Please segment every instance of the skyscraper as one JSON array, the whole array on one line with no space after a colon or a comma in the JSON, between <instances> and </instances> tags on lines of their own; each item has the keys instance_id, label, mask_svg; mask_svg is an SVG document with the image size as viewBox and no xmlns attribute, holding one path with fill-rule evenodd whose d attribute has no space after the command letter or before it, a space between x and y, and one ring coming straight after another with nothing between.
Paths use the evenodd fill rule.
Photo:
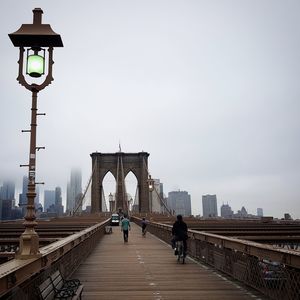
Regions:
<instances>
[{"instance_id":1,"label":"skyscraper","mask_svg":"<svg viewBox=\"0 0 300 300\"><path fill-rule=\"evenodd\" d=\"M262 217L263 217L263 209L261 208L257 208L257 216Z\"/></svg>"},{"instance_id":2,"label":"skyscraper","mask_svg":"<svg viewBox=\"0 0 300 300\"><path fill-rule=\"evenodd\" d=\"M19 196L19 205L22 209L23 213L25 209L27 204L27 199L28 183L28 178L27 176L23 176L23 179L22 192Z\"/></svg>"},{"instance_id":3,"label":"skyscraper","mask_svg":"<svg viewBox=\"0 0 300 300\"><path fill-rule=\"evenodd\" d=\"M11 181L5 181L4 183L3 181L3 186L0 187L0 219L7 220L11 218L12 205L13 205L15 194L15 183Z\"/></svg>"},{"instance_id":4,"label":"skyscraper","mask_svg":"<svg viewBox=\"0 0 300 300\"><path fill-rule=\"evenodd\" d=\"M60 187L56 187L55 190L55 208L56 212L60 217L63 213L63 207L62 202L61 189Z\"/></svg>"},{"instance_id":5,"label":"skyscraper","mask_svg":"<svg viewBox=\"0 0 300 300\"><path fill-rule=\"evenodd\" d=\"M228 204L223 204L221 207L221 217L226 218L232 218L234 214L234 213L231 208Z\"/></svg>"},{"instance_id":6,"label":"skyscraper","mask_svg":"<svg viewBox=\"0 0 300 300\"><path fill-rule=\"evenodd\" d=\"M188 193L187 191L173 191L168 193L168 198L167 203L169 208L174 211L176 215L180 214L184 216L190 216L191 214L191 197Z\"/></svg>"},{"instance_id":7,"label":"skyscraper","mask_svg":"<svg viewBox=\"0 0 300 300\"><path fill-rule=\"evenodd\" d=\"M216 217L218 216L217 203L217 199L216 195L211 195L207 194L209 195L203 195L202 198L203 216L203 217L207 218L212 217Z\"/></svg>"},{"instance_id":8,"label":"skyscraper","mask_svg":"<svg viewBox=\"0 0 300 300\"><path fill-rule=\"evenodd\" d=\"M4 185L0 187L0 199L5 200L14 200L15 198L15 183L12 181L4 181L3 184Z\"/></svg>"},{"instance_id":9,"label":"skyscraper","mask_svg":"<svg viewBox=\"0 0 300 300\"><path fill-rule=\"evenodd\" d=\"M154 181L154 188L150 195L151 209L152 212L156 212L161 213L162 211L162 204L160 199L161 195L161 192L162 184L159 179L153 179Z\"/></svg>"},{"instance_id":10,"label":"skyscraper","mask_svg":"<svg viewBox=\"0 0 300 300\"><path fill-rule=\"evenodd\" d=\"M45 212L49 209L51 205L55 205L55 191L53 190L45 190L44 193L44 210Z\"/></svg>"},{"instance_id":11,"label":"skyscraper","mask_svg":"<svg viewBox=\"0 0 300 300\"><path fill-rule=\"evenodd\" d=\"M82 179L81 170L77 169L72 169L71 172L70 182L68 183L67 188L67 213L68 213L72 212L75 207L76 203L76 201L78 201L81 196L82 192Z\"/></svg>"}]
</instances>

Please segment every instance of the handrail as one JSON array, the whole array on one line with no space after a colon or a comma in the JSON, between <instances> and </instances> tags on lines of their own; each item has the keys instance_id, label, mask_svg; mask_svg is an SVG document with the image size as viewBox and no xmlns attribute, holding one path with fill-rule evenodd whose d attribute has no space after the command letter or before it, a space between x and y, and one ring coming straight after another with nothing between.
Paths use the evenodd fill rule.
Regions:
<instances>
[{"instance_id":1,"label":"handrail","mask_svg":"<svg viewBox=\"0 0 300 300\"><path fill-rule=\"evenodd\" d=\"M260 259L268 259L296 268L300 269L300 253L294 251L283 249L274 249L273 246L269 245L262 244L250 241L227 237L222 236L210 233L201 232L194 230L188 230L188 235L190 239L198 240L207 242L216 246L220 248L225 248L244 253L248 255L254 256ZM172 226L167 224L152 222L148 223L155 228L160 228L167 231L171 234ZM137 217L132 217L132 219L136 219L137 222L141 222L141 219Z\"/></svg>"},{"instance_id":2,"label":"handrail","mask_svg":"<svg viewBox=\"0 0 300 300\"><path fill-rule=\"evenodd\" d=\"M35 274L45 269L64 256L68 252L91 237L96 233L103 228L104 233L104 227L109 223L110 219L108 219L100 223L94 225L79 232L73 234L61 240L52 243L39 249L42 257L24 260L18 259L14 259L0 265L0 297L8 292L15 287L19 285L28 279Z\"/></svg>"}]
</instances>

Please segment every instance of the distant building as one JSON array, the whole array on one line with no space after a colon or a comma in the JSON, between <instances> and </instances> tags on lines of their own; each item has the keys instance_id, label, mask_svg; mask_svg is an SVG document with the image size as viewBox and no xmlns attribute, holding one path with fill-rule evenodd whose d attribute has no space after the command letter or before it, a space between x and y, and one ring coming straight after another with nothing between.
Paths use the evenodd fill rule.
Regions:
<instances>
[{"instance_id":1,"label":"distant building","mask_svg":"<svg viewBox=\"0 0 300 300\"><path fill-rule=\"evenodd\" d=\"M237 214L234 215L238 218L246 218L248 217L248 213L244 206L240 209L242 210L238 210Z\"/></svg>"},{"instance_id":2,"label":"distant building","mask_svg":"<svg viewBox=\"0 0 300 300\"><path fill-rule=\"evenodd\" d=\"M4 183L3 181L3 186L0 187L0 199L5 200L14 200L15 198L15 183L11 181L5 181Z\"/></svg>"},{"instance_id":3,"label":"distant building","mask_svg":"<svg viewBox=\"0 0 300 300\"><path fill-rule=\"evenodd\" d=\"M61 189L60 187L56 187L55 190L48 190L44 192L44 210L45 212L53 214L53 216L59 216L63 215L63 207L62 202Z\"/></svg>"},{"instance_id":4,"label":"distant building","mask_svg":"<svg viewBox=\"0 0 300 300\"><path fill-rule=\"evenodd\" d=\"M45 190L44 193L44 211L47 212L49 208L53 205L55 205L55 190Z\"/></svg>"},{"instance_id":5,"label":"distant building","mask_svg":"<svg viewBox=\"0 0 300 300\"><path fill-rule=\"evenodd\" d=\"M217 199L216 195L211 195L207 194L202 196L202 203L203 213L203 217L207 218L214 217L218 217L217 203Z\"/></svg>"},{"instance_id":6,"label":"distant building","mask_svg":"<svg viewBox=\"0 0 300 300\"><path fill-rule=\"evenodd\" d=\"M39 186L36 185L35 192L36 190L36 196L34 200L35 205L35 209L38 209L40 203L39 200L40 196L39 198L40 195Z\"/></svg>"},{"instance_id":7,"label":"distant building","mask_svg":"<svg viewBox=\"0 0 300 300\"><path fill-rule=\"evenodd\" d=\"M154 188L150 195L151 207L151 211L161 213L163 210L162 206L163 206L162 202L161 201L162 198L161 197L162 192L161 190L163 185L161 184L159 179L153 179L154 181Z\"/></svg>"},{"instance_id":8,"label":"distant building","mask_svg":"<svg viewBox=\"0 0 300 300\"><path fill-rule=\"evenodd\" d=\"M36 215L39 219L40 216L43 212L43 207L40 202L36 208Z\"/></svg>"},{"instance_id":9,"label":"distant building","mask_svg":"<svg viewBox=\"0 0 300 300\"><path fill-rule=\"evenodd\" d=\"M13 204L15 200L15 183L11 181L4 181L2 186L0 188L0 219L4 220L8 220L11 219L12 210Z\"/></svg>"},{"instance_id":10,"label":"distant building","mask_svg":"<svg viewBox=\"0 0 300 300\"><path fill-rule=\"evenodd\" d=\"M0 188L0 220L7 220L22 219L25 211L25 206L23 212L21 208L15 206L15 183L12 181L5 181L1 187Z\"/></svg>"},{"instance_id":11,"label":"distant building","mask_svg":"<svg viewBox=\"0 0 300 300\"><path fill-rule=\"evenodd\" d=\"M22 209L19 207L12 207L11 214L11 218L9 219L13 220L18 219L22 219L23 217Z\"/></svg>"},{"instance_id":12,"label":"distant building","mask_svg":"<svg viewBox=\"0 0 300 300\"><path fill-rule=\"evenodd\" d=\"M184 216L190 216L191 214L191 197L188 193L187 191L173 191L168 193L168 198L167 203L169 208L174 211L176 215L180 214Z\"/></svg>"},{"instance_id":13,"label":"distant building","mask_svg":"<svg viewBox=\"0 0 300 300\"><path fill-rule=\"evenodd\" d=\"M257 216L259 217L263 217L263 209L261 208L257 208Z\"/></svg>"},{"instance_id":14,"label":"distant building","mask_svg":"<svg viewBox=\"0 0 300 300\"><path fill-rule=\"evenodd\" d=\"M288 213L284 213L284 220L292 220L292 218L290 214Z\"/></svg>"},{"instance_id":15,"label":"distant building","mask_svg":"<svg viewBox=\"0 0 300 300\"><path fill-rule=\"evenodd\" d=\"M55 190L55 211L59 217L60 216L63 215L63 208L64 208L62 204L62 200L61 189L60 187L56 187Z\"/></svg>"},{"instance_id":16,"label":"distant building","mask_svg":"<svg viewBox=\"0 0 300 300\"><path fill-rule=\"evenodd\" d=\"M231 208L228 204L223 204L221 207L221 217L226 218L233 218L234 213Z\"/></svg>"},{"instance_id":17,"label":"distant building","mask_svg":"<svg viewBox=\"0 0 300 300\"><path fill-rule=\"evenodd\" d=\"M21 207L24 215L25 212L25 210L27 203L27 199L28 183L28 178L27 176L23 176L23 179L22 192L19 196L19 207Z\"/></svg>"},{"instance_id":18,"label":"distant building","mask_svg":"<svg viewBox=\"0 0 300 300\"><path fill-rule=\"evenodd\" d=\"M66 209L68 213L72 212L76 205L76 201L80 200L80 198L82 194L82 178L81 171L78 169L73 169L72 168L71 173L70 181L67 186L67 205ZM79 208L80 211L83 208Z\"/></svg>"},{"instance_id":19,"label":"distant building","mask_svg":"<svg viewBox=\"0 0 300 300\"><path fill-rule=\"evenodd\" d=\"M3 200L2 199L0 200L1 204L1 211L2 211L1 215L1 219L4 220L9 220L11 219L12 209L12 200L7 200L9 199Z\"/></svg>"}]
</instances>

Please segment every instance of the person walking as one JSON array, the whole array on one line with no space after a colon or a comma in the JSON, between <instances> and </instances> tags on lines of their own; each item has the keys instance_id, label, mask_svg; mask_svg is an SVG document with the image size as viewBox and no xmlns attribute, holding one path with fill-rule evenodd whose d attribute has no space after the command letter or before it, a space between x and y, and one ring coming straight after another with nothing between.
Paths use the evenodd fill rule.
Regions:
<instances>
[{"instance_id":1,"label":"person walking","mask_svg":"<svg viewBox=\"0 0 300 300\"><path fill-rule=\"evenodd\" d=\"M130 223L130 222L127 216L128 215L124 215L124 217L121 222L121 231L123 231L123 233L124 243L128 242L128 235L130 228L131 230Z\"/></svg>"},{"instance_id":2,"label":"person walking","mask_svg":"<svg viewBox=\"0 0 300 300\"><path fill-rule=\"evenodd\" d=\"M145 218L144 216L142 219L141 225L142 223L142 234L145 238L146 232L147 223L148 223L146 219Z\"/></svg>"}]
</instances>

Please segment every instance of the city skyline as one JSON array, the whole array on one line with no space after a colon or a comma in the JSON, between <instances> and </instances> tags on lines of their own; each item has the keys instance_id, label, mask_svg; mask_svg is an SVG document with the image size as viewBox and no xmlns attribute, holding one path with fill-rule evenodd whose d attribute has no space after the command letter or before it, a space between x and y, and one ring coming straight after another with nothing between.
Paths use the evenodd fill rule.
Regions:
<instances>
[{"instance_id":1,"label":"city skyline","mask_svg":"<svg viewBox=\"0 0 300 300\"><path fill-rule=\"evenodd\" d=\"M62 205L64 213L67 213L67 187L66 189L64 197L62 197L62 188L56 186L54 190L44 190L42 199L41 201L37 200L41 197L40 192L38 187L36 191L37 197L34 202L41 204L45 213L49 205L46 208L45 203L45 194L51 192L60 195L55 196L55 200L58 196L60 199L59 203L54 203L57 205ZM203 205L203 199L211 197L215 198L216 206L216 215L208 216L209 213L205 215L203 208L201 214L191 213L195 216L198 216L206 218L209 217L222 217L222 207L228 207L228 209L231 209L230 203L224 203L224 200L221 205L217 200L216 195L202 195L202 207ZM13 185L14 197L12 200L15 200L16 207L20 207L16 199L20 197L22 193L22 190L18 191L15 187L15 182L11 180L7 180L0 183L0 192L8 184ZM256 208L255 212L251 211L248 212L247 206L242 203L240 207L242 210L246 208L249 217L254 216L260 217L264 216L264 208L260 207ZM104 180L103 185L105 191L114 190L115 184L112 179L112 174L106 179ZM168 202L169 200L165 193L161 194L162 184L159 179L154 179L155 185L157 192L164 201ZM130 188L130 192L136 191L136 181L133 185L132 175L133 177L134 175L130 173L130 176L125 176L126 178L125 186ZM294 219L299 219L289 212L284 212L279 216L271 216L278 219L284 218L286 214L290 215ZM241 210L238 208L230 212L232 213L231 218L238 218ZM90 199L91 195L87 195L84 202L83 209L90 205ZM161 205L161 209L163 210L163 206L160 202L157 195L153 191L152 201L158 201L159 205ZM183 193L188 193L187 191L183 191L179 190L176 190L168 192L168 195L172 194ZM109 207L109 194L105 195L106 206ZM75 170L80 172L80 169L74 167L71 172ZM133 198L133 194L127 193L127 196ZM24 187L24 179L27 180L25 175L23 178L23 189ZM169 209L174 209L169 205L167 204ZM154 211L158 212L157 206ZM175 214L180 213L175 210ZM7 199L4 196L3 199ZM129 177L128 181L127 177Z\"/></svg>"},{"instance_id":2,"label":"city skyline","mask_svg":"<svg viewBox=\"0 0 300 300\"><path fill-rule=\"evenodd\" d=\"M215 199L216 203L216 215L209 215L209 213L205 214L203 209L201 214L193 214L195 217L198 216L206 218L218 218L222 217L229 218L242 218L261 217L265 216L263 212L265 208L257 207L255 211L248 211L247 205L242 204L241 202L240 206L241 210L239 209L239 208L232 210L230 204L223 201L222 204L218 203L216 195L202 195L202 207L203 207L203 199L210 198ZM56 186L54 190L43 190L42 197L41 196L39 187L36 191L37 197L34 203L42 205L43 211L46 212L49 207L49 204L46 208L45 201L45 194L50 192L55 194L55 205L62 206L63 210L60 214L61 216L62 212L67 213L67 187L66 189L64 197L62 197L62 188L57 186ZM11 185L15 189L10 189L10 193L15 194L14 198L8 197L4 197L0 199L14 199L14 203L17 207L21 207L17 200L22 194L22 190L18 191L13 180L8 180L0 183L0 191L1 193L3 188L7 189L7 184ZM293 219L298 219L293 213L284 211L281 216L271 216L277 219L283 219L287 214ZM103 186L107 190L113 190L114 185L109 177L109 181L105 180ZM160 190L164 183L160 183L159 179L153 179L156 184L156 189L159 195L160 194ZM87 195L85 201L83 207L84 209L90 205L90 195ZM131 186L131 192L133 191L132 188L136 189L138 187L131 184L132 178L130 178L131 181L126 180L126 186ZM187 191L183 191L179 190L173 191L168 192L168 196L173 194L184 193L188 193ZM109 206L109 195L107 194L105 198L107 209ZM165 199L161 196L164 201L170 201L165 193L164 195ZM241 211L242 210L246 210L246 215L242 216ZM24 187L24 181L28 180L25 175L23 178L23 189ZM154 195L152 200L160 202ZM80 172L79 168L73 168L72 171L76 170ZM127 196L132 198L133 196L128 192ZM169 209L174 209L170 205L167 204ZM174 210L175 214L182 213L175 210ZM222 215L222 207L224 210L224 215ZM157 208L153 211L158 212ZM231 210L229 214L227 209ZM41 197L42 201L38 201ZM61 199L57 202L56 204L57 199ZM54 200L50 203L53 204ZM268 215L267 217L272 217ZM163 206L160 207L163 209ZM158 205L162 205L161 203ZM183 214L187 216L187 214Z\"/></svg>"},{"instance_id":3,"label":"city skyline","mask_svg":"<svg viewBox=\"0 0 300 300\"><path fill-rule=\"evenodd\" d=\"M1 112L0 125L2 136L0 182L13 177L19 190L23 176L28 172L18 166L28 162L29 135L20 131L29 127L31 94L16 82L18 50L12 46L8 36L23 24L32 22L32 9L41 6L44 12L43 23L50 23L54 31L60 33L65 47L54 50L53 83L38 95L38 110L47 114L38 118L37 145L47 147L37 153L37 180L46 182L40 192L62 186L64 196L70 170L74 165L82 168L82 186L86 184L92 171L90 153L95 151L108 153L118 152L119 141L124 152L149 151L149 170L153 178L159 178L164 184L165 193L179 189L188 191L192 200L192 214L202 214L201 196L207 194L217 194L219 203L228 202L235 212L244 204L250 213L255 214L258 207L263 207L265 215L280 217L287 212L294 218L300 218L298 182L300 178L299 138L300 122L298 117L300 89L298 83L300 68L300 21L298 17L300 6L299 1L191 1L111 2L93 0L87 4L67 0L58 5L49 0L21 2L14 0L1 2L0 35L2 71L0 77Z\"/></svg>"}]
</instances>

